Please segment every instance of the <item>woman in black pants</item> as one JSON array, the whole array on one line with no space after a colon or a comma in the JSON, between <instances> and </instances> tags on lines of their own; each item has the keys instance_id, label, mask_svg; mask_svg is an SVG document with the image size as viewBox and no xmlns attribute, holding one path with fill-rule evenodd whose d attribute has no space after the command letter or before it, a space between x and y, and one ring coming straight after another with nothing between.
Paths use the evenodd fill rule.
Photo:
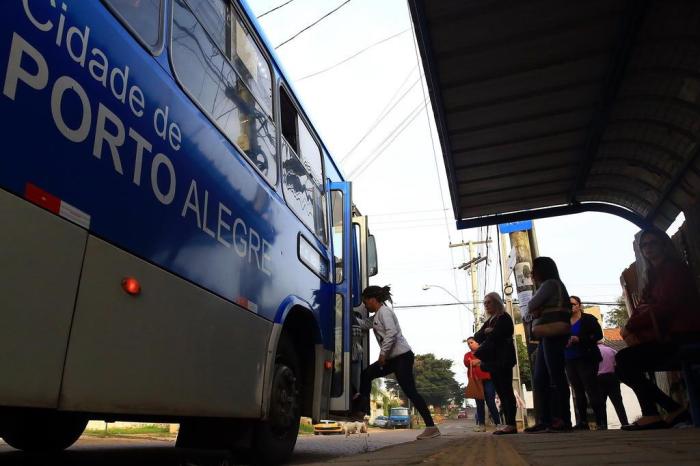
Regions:
<instances>
[{"instance_id":1,"label":"woman in black pants","mask_svg":"<svg viewBox=\"0 0 700 466\"><path fill-rule=\"evenodd\" d=\"M571 295L569 300L572 307L571 326L571 334L565 350L566 366L566 374L574 394L577 423L574 429L579 430L589 430L587 419L588 400L590 400L595 416L598 431L607 429L605 409L600 393L597 376L599 363L602 359L597 342L603 339L602 330L596 318L589 314L585 314L581 308L581 301L579 297Z\"/></svg>"},{"instance_id":2,"label":"woman in black pants","mask_svg":"<svg viewBox=\"0 0 700 466\"><path fill-rule=\"evenodd\" d=\"M499 295L493 291L484 296L484 305L488 318L479 331L473 337L480 345L479 349L475 351L475 355L479 360L479 364L483 370L490 372L492 381L501 403L501 409L505 418L505 426L495 431L493 435L517 434L517 427L515 419L516 413L516 401L512 386L513 374L513 368L516 362L515 348L513 341L514 327L512 318L505 311L505 306Z\"/></svg>"},{"instance_id":3,"label":"woman in black pants","mask_svg":"<svg viewBox=\"0 0 700 466\"><path fill-rule=\"evenodd\" d=\"M685 408L665 393L645 376L647 372L673 370L680 370L681 362L679 352L683 344L700 344L700 297L689 269L677 254L670 238L662 231L655 229L647 229L639 236L639 248L646 266L646 284L641 294L641 301L633 311L621 334L628 346L616 354L616 371L620 380L632 388L638 399L643 415L630 425L622 426L622 430L642 430L667 428L687 418L689 414ZM665 418L660 415L659 406L666 412Z\"/></svg>"},{"instance_id":4,"label":"woman in black pants","mask_svg":"<svg viewBox=\"0 0 700 466\"><path fill-rule=\"evenodd\" d=\"M372 380L389 374L394 373L400 387L418 411L426 424L425 430L417 436L418 441L438 437L441 433L435 425L427 405L423 398L417 391L413 371L414 355L408 343L402 334L401 329L395 314L385 303L392 302L389 286L368 286L362 293L362 301L367 310L374 315L370 318L359 323L364 329L373 328L380 349L380 353L377 361L369 366L362 372L359 392L353 400L356 406L354 416L359 419L364 419L365 415L369 413L371 384Z\"/></svg>"}]
</instances>

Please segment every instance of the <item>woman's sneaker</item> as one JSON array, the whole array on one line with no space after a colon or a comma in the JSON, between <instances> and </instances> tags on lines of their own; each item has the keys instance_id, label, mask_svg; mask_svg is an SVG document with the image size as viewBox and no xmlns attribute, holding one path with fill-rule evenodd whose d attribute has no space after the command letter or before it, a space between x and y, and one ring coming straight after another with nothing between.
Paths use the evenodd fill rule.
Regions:
<instances>
[{"instance_id":1,"label":"woman's sneaker","mask_svg":"<svg viewBox=\"0 0 700 466\"><path fill-rule=\"evenodd\" d=\"M473 429L474 432L485 432L486 430L485 425L475 425Z\"/></svg>"},{"instance_id":2,"label":"woman's sneaker","mask_svg":"<svg viewBox=\"0 0 700 466\"><path fill-rule=\"evenodd\" d=\"M436 426L432 426L430 427L426 427L424 431L420 434L417 436L417 440L423 440L437 437L441 435L440 431L439 430Z\"/></svg>"},{"instance_id":3,"label":"woman's sneaker","mask_svg":"<svg viewBox=\"0 0 700 466\"><path fill-rule=\"evenodd\" d=\"M505 435L516 434L518 433L517 428L516 426L506 425L504 425L499 429L493 432L493 435Z\"/></svg>"}]
</instances>

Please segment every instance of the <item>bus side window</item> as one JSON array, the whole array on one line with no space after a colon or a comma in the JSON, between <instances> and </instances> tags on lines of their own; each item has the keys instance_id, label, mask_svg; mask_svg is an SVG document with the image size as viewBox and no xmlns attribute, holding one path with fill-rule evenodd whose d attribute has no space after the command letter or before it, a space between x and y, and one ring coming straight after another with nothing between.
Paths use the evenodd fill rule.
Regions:
<instances>
[{"instance_id":1,"label":"bus side window","mask_svg":"<svg viewBox=\"0 0 700 466\"><path fill-rule=\"evenodd\" d=\"M229 14L224 17L214 12L222 10L212 8L199 10L208 13L206 21L200 20L183 0L175 0L173 8L172 59L177 79L192 99L233 144L240 149L267 180L274 186L277 182L276 130L273 123L243 80L239 77L225 53L212 35L219 33L226 28L212 25L214 20L228 22Z\"/></svg>"},{"instance_id":2,"label":"bus side window","mask_svg":"<svg viewBox=\"0 0 700 466\"><path fill-rule=\"evenodd\" d=\"M320 148L311 134L305 123L300 117L291 99L282 88L280 94L281 131L283 136L282 141L282 183L284 195L288 205L295 213L316 235L322 242L327 243L327 209L323 185L323 168Z\"/></svg>"},{"instance_id":3,"label":"bus side window","mask_svg":"<svg viewBox=\"0 0 700 466\"><path fill-rule=\"evenodd\" d=\"M105 0L106 3L127 23L146 45L152 48L157 47L160 42L161 32L161 20L162 0Z\"/></svg>"}]
</instances>

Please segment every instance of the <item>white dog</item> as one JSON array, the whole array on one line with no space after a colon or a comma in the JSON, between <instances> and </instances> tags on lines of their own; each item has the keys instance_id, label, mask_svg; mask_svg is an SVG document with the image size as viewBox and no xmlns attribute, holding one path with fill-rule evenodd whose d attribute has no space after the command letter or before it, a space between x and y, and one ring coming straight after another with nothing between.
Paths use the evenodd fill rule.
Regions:
<instances>
[{"instance_id":1,"label":"white dog","mask_svg":"<svg viewBox=\"0 0 700 466\"><path fill-rule=\"evenodd\" d=\"M366 422L355 421L351 422L345 422L343 425L343 430L347 438L351 434L356 434L354 433L362 434L366 434L368 431Z\"/></svg>"}]
</instances>

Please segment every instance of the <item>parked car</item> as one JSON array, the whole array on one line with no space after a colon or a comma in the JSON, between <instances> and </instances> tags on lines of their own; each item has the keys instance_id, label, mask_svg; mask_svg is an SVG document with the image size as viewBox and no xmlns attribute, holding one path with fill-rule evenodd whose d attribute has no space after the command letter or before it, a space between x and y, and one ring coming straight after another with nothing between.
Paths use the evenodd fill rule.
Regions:
<instances>
[{"instance_id":1,"label":"parked car","mask_svg":"<svg viewBox=\"0 0 700 466\"><path fill-rule=\"evenodd\" d=\"M343 426L338 422L331 420L322 420L318 423L313 425L314 436L315 435L340 434L344 433L343 432Z\"/></svg>"},{"instance_id":2,"label":"parked car","mask_svg":"<svg viewBox=\"0 0 700 466\"><path fill-rule=\"evenodd\" d=\"M389 418L389 422L387 427L397 428L409 428L411 422L409 413L408 408L404 407L398 407L396 408L391 408Z\"/></svg>"},{"instance_id":3,"label":"parked car","mask_svg":"<svg viewBox=\"0 0 700 466\"><path fill-rule=\"evenodd\" d=\"M389 418L386 416L378 416L374 419L373 424L374 426L384 428L388 427Z\"/></svg>"}]
</instances>

